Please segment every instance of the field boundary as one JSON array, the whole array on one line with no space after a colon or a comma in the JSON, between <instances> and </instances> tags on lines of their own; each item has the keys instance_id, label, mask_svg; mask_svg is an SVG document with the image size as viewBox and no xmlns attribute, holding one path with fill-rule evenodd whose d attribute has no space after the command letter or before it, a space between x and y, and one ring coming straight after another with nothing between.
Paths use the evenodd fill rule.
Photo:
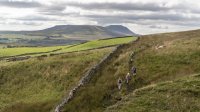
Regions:
<instances>
[{"instance_id":1,"label":"field boundary","mask_svg":"<svg viewBox=\"0 0 200 112\"><path fill-rule=\"evenodd\" d=\"M100 40L107 40L111 39L124 38L132 37L136 37L138 36L133 36L129 35L131 36L126 36L118 37L114 37L102 39L97 39Z\"/></svg>"},{"instance_id":2,"label":"field boundary","mask_svg":"<svg viewBox=\"0 0 200 112\"><path fill-rule=\"evenodd\" d=\"M88 49L83 50L79 50L68 52L59 53L55 53L53 52L59 51L63 49L66 49L78 46L84 44L88 42L91 42L92 41L87 41L87 42L83 42L78 44L73 45L63 48L61 48L53 50L46 52L29 53L22 54L13 56L10 56L0 57L0 61L6 60L9 61L19 61L28 59L32 57L46 57L49 55L45 53L50 53L49 56L59 55L69 53L73 53L87 51L93 50L106 48L113 47L120 45L121 45L123 44L118 44L105 46L99 47ZM100 39L96 41L105 40L120 38L123 38L134 37L132 36L127 36L123 37L118 37L106 39ZM42 54L39 56L28 56L31 55L36 55L39 54L37 55ZM132 40L135 41L139 38L137 37L136 36L136 40Z\"/></svg>"},{"instance_id":3,"label":"field boundary","mask_svg":"<svg viewBox=\"0 0 200 112\"><path fill-rule=\"evenodd\" d=\"M60 103L54 108L54 112L62 112L62 108L75 97L74 95L80 87L82 87L90 81L98 70L114 56L118 53L118 51L122 49L127 45L131 43L133 43L133 44L137 42L138 40L139 42L140 37L137 37L136 40L130 42L125 44L118 45L111 53L106 56L97 64L90 69L88 71L82 78L79 82L77 86L76 86L72 89L71 89L69 93L66 97L62 99Z\"/></svg>"}]
</instances>

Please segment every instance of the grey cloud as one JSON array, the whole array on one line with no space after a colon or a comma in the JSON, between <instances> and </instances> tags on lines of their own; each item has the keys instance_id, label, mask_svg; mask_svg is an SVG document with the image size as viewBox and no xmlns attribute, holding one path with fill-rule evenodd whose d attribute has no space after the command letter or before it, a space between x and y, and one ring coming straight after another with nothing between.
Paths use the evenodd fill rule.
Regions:
<instances>
[{"instance_id":1,"label":"grey cloud","mask_svg":"<svg viewBox=\"0 0 200 112\"><path fill-rule=\"evenodd\" d=\"M124 10L122 11L129 10L145 10L152 11L165 10L169 10L170 8L165 6L165 4L159 5L160 4L150 3L86 3L88 4L84 3L69 3L68 5L79 7L85 9L104 9L109 10L107 9L114 10Z\"/></svg>"},{"instance_id":2,"label":"grey cloud","mask_svg":"<svg viewBox=\"0 0 200 112\"><path fill-rule=\"evenodd\" d=\"M43 25L41 24L43 23L32 22L24 22L20 24L26 25L37 26Z\"/></svg>"},{"instance_id":3,"label":"grey cloud","mask_svg":"<svg viewBox=\"0 0 200 112\"><path fill-rule=\"evenodd\" d=\"M165 23L170 24L182 26L193 27L200 27L200 23L199 23L195 21L189 21L185 22L183 21L169 22L166 21Z\"/></svg>"},{"instance_id":4,"label":"grey cloud","mask_svg":"<svg viewBox=\"0 0 200 112\"><path fill-rule=\"evenodd\" d=\"M60 21L57 19L55 19L43 16L38 16L32 15L34 16L28 16L19 18L15 18L16 20L27 21Z\"/></svg>"},{"instance_id":5,"label":"grey cloud","mask_svg":"<svg viewBox=\"0 0 200 112\"><path fill-rule=\"evenodd\" d=\"M191 27L196 26L196 27L200 26L197 21L200 21L200 8L187 3L186 0L176 4L168 5L167 2L163 3L154 2L140 3L142 2L132 3L127 2L125 3L116 3L118 2L112 3L106 2L100 3L94 2L90 3L72 2L56 2L51 5L40 4L39 2L28 2L20 1L8 2L8 0L0 0L0 7L2 6L20 8L36 8L37 14L31 16L27 16L19 18L7 18L9 19L13 19L21 22L15 24L34 25L38 25L42 22L52 22L56 21L56 23L64 23L69 24L69 18L84 18L84 20L93 21L97 22L99 25L112 24L118 24L125 23L136 24L150 28L161 29L168 29L168 26L173 25L182 26L186 26ZM64 12L67 6L72 7L80 8L80 11L76 11L72 12L68 11ZM160 26L159 23L166 25L167 26ZM117 14L113 13L115 10ZM76 21L73 23L76 24ZM39 15L41 16L34 16ZM1 19L4 20L6 19Z\"/></svg>"},{"instance_id":6,"label":"grey cloud","mask_svg":"<svg viewBox=\"0 0 200 112\"><path fill-rule=\"evenodd\" d=\"M173 21L191 20L200 20L200 18L189 18L181 14L177 14L165 13L157 13L142 15L134 14L133 12L133 14L117 15L86 15L87 17L95 19L100 19L104 20L105 19L109 19L113 21L118 20L124 21L127 20L125 21L132 20L158 20Z\"/></svg>"},{"instance_id":7,"label":"grey cloud","mask_svg":"<svg viewBox=\"0 0 200 112\"><path fill-rule=\"evenodd\" d=\"M156 25L153 25L149 26L150 28L161 29L169 29L169 27L167 26Z\"/></svg>"},{"instance_id":8,"label":"grey cloud","mask_svg":"<svg viewBox=\"0 0 200 112\"><path fill-rule=\"evenodd\" d=\"M183 20L199 20L200 18L196 17L194 17L190 18L184 15L185 14L184 10L194 10L190 8L192 7L182 3L170 7L163 3L156 3L158 4L152 3L127 3L81 3L73 2L71 3L63 3L55 4L51 6L46 6L39 9L39 12L42 14L48 15L67 16L87 17L93 19L103 19L107 18L106 20L112 19L114 20L119 19L128 21L131 20L138 20L142 19L157 20L176 21ZM81 8L85 10L96 11L96 14L90 15L82 15L79 13L68 13L66 14L62 12L65 8L67 6L72 6ZM100 9L114 11L116 10L124 12L128 13L126 14L114 15L109 15L109 13L104 15L98 15L98 11L102 11L98 9ZM146 11L150 11L153 13L151 14L145 14ZM173 11L177 13L168 13L173 10ZM196 8L195 11L197 11ZM138 12L133 12L136 11Z\"/></svg>"},{"instance_id":9,"label":"grey cloud","mask_svg":"<svg viewBox=\"0 0 200 112\"><path fill-rule=\"evenodd\" d=\"M183 16L185 15L179 14L173 14L167 13L169 14L159 13L153 13L155 14L147 15L143 15L141 16L136 14L128 15L117 15L113 16L109 15L88 15L88 19L89 18L93 20L98 22L98 24L104 24L102 25L109 24L118 24L123 23L134 24L141 25L153 28L162 29L170 29L166 26L155 26L155 24L175 25L180 26L196 27L200 27L200 24L196 23L198 22L195 22L200 20L200 18L190 18Z\"/></svg>"},{"instance_id":10,"label":"grey cloud","mask_svg":"<svg viewBox=\"0 0 200 112\"><path fill-rule=\"evenodd\" d=\"M5 22L1 21L0 20L0 24L5 24Z\"/></svg>"},{"instance_id":11,"label":"grey cloud","mask_svg":"<svg viewBox=\"0 0 200 112\"><path fill-rule=\"evenodd\" d=\"M39 22L25 21L14 21L16 22L12 22L4 23L4 24L17 25L26 25L35 26L39 26L43 24L44 23Z\"/></svg>"},{"instance_id":12,"label":"grey cloud","mask_svg":"<svg viewBox=\"0 0 200 112\"><path fill-rule=\"evenodd\" d=\"M42 13L40 14L51 15L61 15L63 10L65 10L65 6L66 8L65 4L56 4L52 5L49 5L51 6L45 5L37 10L39 11L38 12Z\"/></svg>"},{"instance_id":13,"label":"grey cloud","mask_svg":"<svg viewBox=\"0 0 200 112\"><path fill-rule=\"evenodd\" d=\"M30 2L20 1L15 1L1 0L0 2L0 6L10 7L19 8L30 8L41 7L42 5L41 4L37 2L32 2L34 1Z\"/></svg>"},{"instance_id":14,"label":"grey cloud","mask_svg":"<svg viewBox=\"0 0 200 112\"><path fill-rule=\"evenodd\" d=\"M167 4L165 3L151 3L153 2L149 3L139 3L141 2L133 3L129 2L123 3L79 3L73 2L71 3L66 4L68 5L78 7L84 9L91 10L95 9L106 10L115 10L128 11L132 10L151 11L160 11L177 10L184 10L190 8L190 9L193 8L184 3L180 3L176 5L172 6L167 6Z\"/></svg>"}]
</instances>

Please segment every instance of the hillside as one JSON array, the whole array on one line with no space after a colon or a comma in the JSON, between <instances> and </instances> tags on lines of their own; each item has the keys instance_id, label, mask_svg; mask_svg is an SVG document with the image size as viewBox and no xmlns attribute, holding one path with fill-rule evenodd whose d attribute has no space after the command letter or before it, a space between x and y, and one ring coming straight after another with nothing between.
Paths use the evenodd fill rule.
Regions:
<instances>
[{"instance_id":1,"label":"hillside","mask_svg":"<svg viewBox=\"0 0 200 112\"><path fill-rule=\"evenodd\" d=\"M64 112L100 112L104 111L108 112L112 111L116 112L149 111L174 111L178 112L187 111L200 111L199 90L200 81L199 79L199 75L193 75L200 73L200 30L193 31L159 34L142 36L133 42L118 46L113 52L111 48L98 49L90 51L86 51L75 53L71 53L43 58L35 58L24 61L5 63L4 62L0 63L0 91L0 103L1 107L0 111L5 112L46 112L53 111L70 92L79 85L83 78L87 79L74 93L72 98L60 109ZM136 66L137 70L137 75L131 79L129 85L125 85L125 77L132 66ZM122 89L118 90L117 85L117 81L120 76L123 80ZM90 78L86 77L89 72ZM104 55L108 55L107 59ZM133 58L133 62L129 61Z\"/></svg>"},{"instance_id":2,"label":"hillside","mask_svg":"<svg viewBox=\"0 0 200 112\"><path fill-rule=\"evenodd\" d=\"M200 109L199 103L200 101L200 75L193 75L195 76L184 77L180 79L174 81L170 81L156 84L153 84L143 88L136 90L132 93L131 94L124 97L122 101L119 102L113 106L109 107L105 112L144 112L163 112L167 111L174 112L184 112L182 111L190 112L188 111L194 112L198 112Z\"/></svg>"},{"instance_id":3,"label":"hillside","mask_svg":"<svg viewBox=\"0 0 200 112\"><path fill-rule=\"evenodd\" d=\"M55 35L55 34L67 36L65 37L70 38L74 38L78 40L87 40L102 39L110 37L114 37L131 36L136 36L136 34L131 31L127 28L121 25L114 25L103 27L104 26L87 25L58 25L56 26L42 30L33 32L27 32L34 35L35 32L35 34L44 35Z\"/></svg>"},{"instance_id":4,"label":"hillside","mask_svg":"<svg viewBox=\"0 0 200 112\"><path fill-rule=\"evenodd\" d=\"M109 26L104 27L106 28L106 29L111 31L119 35L123 35L121 36L125 35L130 36L130 35L137 36L137 34L136 34L130 30L128 28L121 25L111 25ZM113 36L117 37L114 35L113 35Z\"/></svg>"},{"instance_id":5,"label":"hillside","mask_svg":"<svg viewBox=\"0 0 200 112\"><path fill-rule=\"evenodd\" d=\"M13 62L0 62L0 112L41 112L48 112L54 108L61 98L65 96L73 86L77 84L77 83L89 69L96 64L106 55L113 49L111 48L104 48L106 49L101 49L93 51L85 51L78 53L73 53L47 57L34 58L23 61Z\"/></svg>"},{"instance_id":6,"label":"hillside","mask_svg":"<svg viewBox=\"0 0 200 112\"><path fill-rule=\"evenodd\" d=\"M143 36L136 42L129 44L123 46L116 51L111 58L101 65L99 69L96 70L92 76L93 76L89 82L75 92L74 98L65 105L62 111L66 112L70 112L74 111L79 112L101 112L105 110L109 107L115 104L125 97L133 92L134 90L151 85L167 81L171 81L195 74L200 73L200 46L200 30L195 31L160 34ZM191 82L195 82L196 87L192 88L195 90L188 90L191 96L194 100L191 101L197 102L192 105L187 104L183 105L181 103L170 101L174 103L173 105L185 111L185 107L189 111L196 110L200 110L199 101L199 95L197 94L199 90L199 80L193 80L196 78L191 78ZM166 106L168 102L162 103L163 99L155 99L155 105L149 106L151 107L146 107L151 100L151 96L147 97L149 93L143 93L138 100L134 103L134 100L131 100L131 104L140 104L138 107L138 111L142 111L142 107L143 108L151 109L155 111L159 111L159 109L155 110L152 108L158 104L163 104L160 106ZM129 71L132 65L137 66L137 76L132 79L128 87L123 81L122 90L120 91L118 90L117 85L117 80L120 76L124 81L126 75ZM134 107L129 108L129 106L133 106L135 105L126 105L126 101L124 104L125 105L120 111L126 112L131 111ZM175 92L176 101L181 101L182 96ZM136 54L133 56L134 62L132 63L129 62L133 51ZM184 89L183 86L180 86L176 83L173 84L181 88L179 89ZM170 111L170 108L160 107L165 109L166 111ZM182 83L189 87L191 83ZM172 109L175 111L182 111L177 109ZM167 94L167 92L163 91L163 94ZM118 107L113 110L117 111ZM174 92L176 89L174 86ZM148 90L143 92L149 92ZM147 101L145 105L144 98L146 102ZM169 87L165 89L170 89ZM179 90L176 91L179 92Z\"/></svg>"},{"instance_id":7,"label":"hillside","mask_svg":"<svg viewBox=\"0 0 200 112\"><path fill-rule=\"evenodd\" d=\"M92 40L104 39L109 38L116 37L133 36L138 36L130 30L124 26L118 25L114 25L103 27L104 26L86 25L56 25L56 26L41 30L33 31L1 31L0 34L0 44L10 45L15 46L45 46L64 45L75 44L84 42Z\"/></svg>"}]
</instances>

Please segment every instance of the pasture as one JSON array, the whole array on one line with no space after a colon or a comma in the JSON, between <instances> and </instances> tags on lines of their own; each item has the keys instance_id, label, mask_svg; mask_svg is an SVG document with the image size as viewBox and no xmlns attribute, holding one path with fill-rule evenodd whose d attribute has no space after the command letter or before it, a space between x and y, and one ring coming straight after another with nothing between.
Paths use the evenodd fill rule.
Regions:
<instances>
[{"instance_id":1,"label":"pasture","mask_svg":"<svg viewBox=\"0 0 200 112\"><path fill-rule=\"evenodd\" d=\"M81 44L79 44L71 46L72 45L61 46L43 47L25 47L7 48L1 48L0 51L0 57L16 56L21 55L29 55L33 56L36 55L40 55L48 53L63 53L70 52L81 51L85 50L94 49L102 47L113 46L121 44L127 43L136 39L136 37L126 37L122 38L115 38L103 40L97 40L91 41Z\"/></svg>"},{"instance_id":2,"label":"pasture","mask_svg":"<svg viewBox=\"0 0 200 112\"><path fill-rule=\"evenodd\" d=\"M0 57L15 56L19 55L34 54L40 53L40 54L53 51L56 50L58 50L69 46L54 46L52 47L24 47L8 48L4 48L0 49Z\"/></svg>"},{"instance_id":3,"label":"pasture","mask_svg":"<svg viewBox=\"0 0 200 112\"><path fill-rule=\"evenodd\" d=\"M104 47L108 46L112 46L126 43L130 42L137 39L136 37L127 37L123 38L115 38L102 40L98 40L90 41L86 43L77 45L77 46L70 47L70 48L63 49L59 52L70 52L79 51L92 49Z\"/></svg>"}]
</instances>

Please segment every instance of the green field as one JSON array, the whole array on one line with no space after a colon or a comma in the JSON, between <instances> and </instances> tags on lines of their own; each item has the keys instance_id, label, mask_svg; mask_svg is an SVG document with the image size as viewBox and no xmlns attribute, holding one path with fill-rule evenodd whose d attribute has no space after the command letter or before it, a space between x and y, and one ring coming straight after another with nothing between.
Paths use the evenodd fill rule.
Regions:
<instances>
[{"instance_id":1,"label":"green field","mask_svg":"<svg viewBox=\"0 0 200 112\"><path fill-rule=\"evenodd\" d=\"M26 47L8 48L0 49L0 57L11 56L21 55L25 54L24 55L32 53L34 54L35 53L41 53L41 54L46 52L50 52L54 50L63 49L61 48L69 47L67 46L54 46L52 47Z\"/></svg>"},{"instance_id":2,"label":"green field","mask_svg":"<svg viewBox=\"0 0 200 112\"><path fill-rule=\"evenodd\" d=\"M70 52L86 50L93 49L101 47L111 46L120 44L127 43L136 39L136 37L128 37L124 38L117 38L104 40L100 40L90 41L83 44L76 45L72 47L69 46L71 45L61 46L45 47L24 47L14 48L10 48L0 49L0 57L14 56L19 55L30 55L31 53L32 57L35 53L36 54L38 55L38 53L42 55L42 54L46 52L57 53L61 53ZM59 50L55 52L50 52L55 50Z\"/></svg>"},{"instance_id":3,"label":"green field","mask_svg":"<svg viewBox=\"0 0 200 112\"><path fill-rule=\"evenodd\" d=\"M73 53L44 58L42 59L34 58L23 61L15 62L8 62L0 63L0 112L4 111L7 112L48 112L54 108L56 104L60 101L60 99L64 97L75 84L77 84L80 79L91 66L93 66L103 58L107 54L113 49L110 48L101 49L92 51L86 51L79 53Z\"/></svg>"},{"instance_id":4,"label":"green field","mask_svg":"<svg viewBox=\"0 0 200 112\"><path fill-rule=\"evenodd\" d=\"M108 46L118 45L120 44L127 43L129 42L138 39L135 37L127 37L125 38L118 38L103 40L96 40L92 41L82 44L72 47L64 49L63 49L59 52L67 52L80 51L85 50L98 48Z\"/></svg>"},{"instance_id":5,"label":"green field","mask_svg":"<svg viewBox=\"0 0 200 112\"><path fill-rule=\"evenodd\" d=\"M48 34L44 35L34 34L26 34L17 32L3 33L2 35L0 31L0 43L5 45L6 46L22 47L23 46L38 46L36 47L42 46L40 47L49 46L59 46L75 44L83 42L85 42L85 40L78 40L71 38L69 39L57 34L53 34L49 35Z\"/></svg>"},{"instance_id":6,"label":"green field","mask_svg":"<svg viewBox=\"0 0 200 112\"><path fill-rule=\"evenodd\" d=\"M26 41L27 42L32 41L40 41L46 38L45 36L34 36L19 34L0 34L0 43L4 43L5 46L9 44L10 45L22 46L20 45L24 46L22 45L27 45ZM5 40L2 40L3 39Z\"/></svg>"},{"instance_id":7,"label":"green field","mask_svg":"<svg viewBox=\"0 0 200 112\"><path fill-rule=\"evenodd\" d=\"M15 39L25 39L32 40L36 40L40 39L40 40L45 38L45 36L34 36L19 34L0 34L1 39L2 38Z\"/></svg>"}]
</instances>

